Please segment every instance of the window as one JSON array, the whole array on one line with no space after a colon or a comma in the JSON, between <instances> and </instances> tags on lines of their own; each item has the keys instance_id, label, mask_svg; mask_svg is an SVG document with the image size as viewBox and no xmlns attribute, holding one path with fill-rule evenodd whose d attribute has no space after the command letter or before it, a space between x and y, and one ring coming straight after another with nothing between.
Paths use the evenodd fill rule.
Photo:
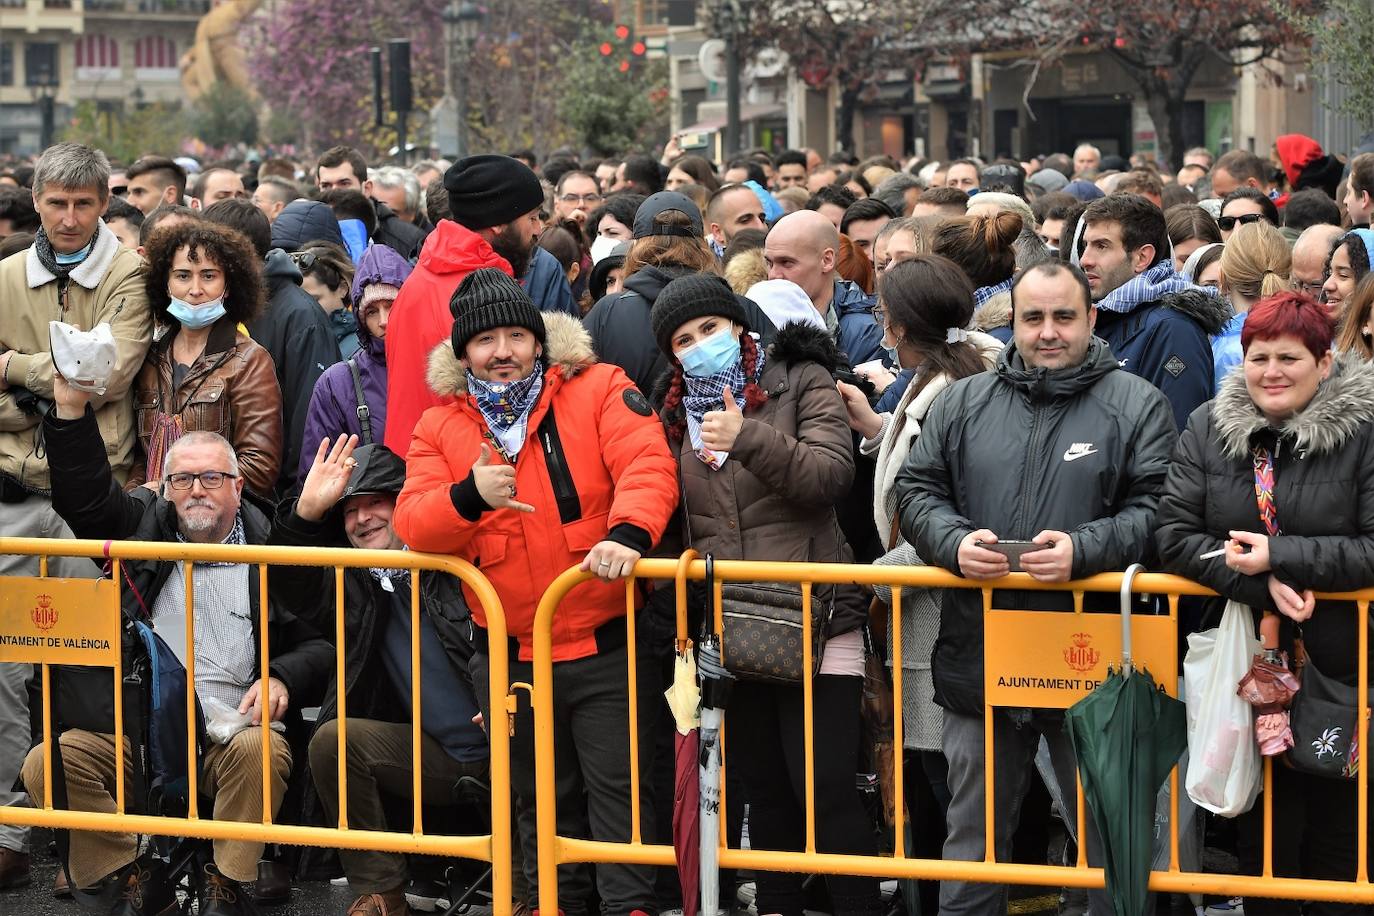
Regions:
<instances>
[{"instance_id":1,"label":"window","mask_svg":"<svg viewBox=\"0 0 1374 916\"><path fill-rule=\"evenodd\" d=\"M176 43L160 35L150 35L139 38L134 45L136 79L173 80L179 79Z\"/></svg>"},{"instance_id":2,"label":"window","mask_svg":"<svg viewBox=\"0 0 1374 916\"><path fill-rule=\"evenodd\" d=\"M669 24L669 0L637 0L638 14L638 24L640 28L665 26Z\"/></svg>"},{"instance_id":3,"label":"window","mask_svg":"<svg viewBox=\"0 0 1374 916\"><path fill-rule=\"evenodd\" d=\"M115 39L103 34L86 34L77 40L75 48L76 79L87 81L98 81L108 79L118 79L120 75L119 45Z\"/></svg>"},{"instance_id":4,"label":"window","mask_svg":"<svg viewBox=\"0 0 1374 916\"><path fill-rule=\"evenodd\" d=\"M0 86L9 86L14 84L14 45L9 42L0 42Z\"/></svg>"},{"instance_id":5,"label":"window","mask_svg":"<svg viewBox=\"0 0 1374 916\"><path fill-rule=\"evenodd\" d=\"M27 42L25 46L25 85L30 87L43 86L57 86L60 80L59 61L59 44L50 42Z\"/></svg>"}]
</instances>

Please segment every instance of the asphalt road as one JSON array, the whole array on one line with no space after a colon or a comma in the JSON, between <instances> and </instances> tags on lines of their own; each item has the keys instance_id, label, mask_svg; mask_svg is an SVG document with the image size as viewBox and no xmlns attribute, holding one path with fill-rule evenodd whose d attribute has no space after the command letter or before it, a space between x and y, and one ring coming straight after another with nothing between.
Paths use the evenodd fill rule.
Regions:
<instances>
[{"instance_id":1,"label":"asphalt road","mask_svg":"<svg viewBox=\"0 0 1374 916\"><path fill-rule=\"evenodd\" d=\"M50 831L34 830L33 882L27 887L0 892L0 916L90 916L89 912L73 901L56 899L50 894L59 868L56 857L49 852ZM296 883L289 903L261 908L262 916L341 916L355 897L346 884L335 884L324 880ZM490 916L490 907L476 907L466 910L464 916Z\"/></svg>"}]
</instances>

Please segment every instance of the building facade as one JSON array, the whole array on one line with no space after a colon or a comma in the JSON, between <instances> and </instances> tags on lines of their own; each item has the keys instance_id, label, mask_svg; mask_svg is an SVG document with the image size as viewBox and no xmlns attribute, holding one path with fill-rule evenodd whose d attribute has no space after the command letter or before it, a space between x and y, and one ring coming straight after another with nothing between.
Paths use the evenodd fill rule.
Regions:
<instances>
[{"instance_id":1,"label":"building facade","mask_svg":"<svg viewBox=\"0 0 1374 916\"><path fill-rule=\"evenodd\" d=\"M70 119L76 104L90 100L103 112L155 102L178 103L184 101L178 62L192 43L198 21L211 6L211 0L0 0L0 155L31 155L41 150L56 128Z\"/></svg>"}]
</instances>

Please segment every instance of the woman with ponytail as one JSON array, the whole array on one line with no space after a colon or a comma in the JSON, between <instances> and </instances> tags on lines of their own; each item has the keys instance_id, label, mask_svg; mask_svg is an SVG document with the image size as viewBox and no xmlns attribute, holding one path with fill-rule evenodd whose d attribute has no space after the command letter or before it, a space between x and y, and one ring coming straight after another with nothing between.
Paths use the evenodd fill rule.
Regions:
<instances>
[{"instance_id":1,"label":"woman with ponytail","mask_svg":"<svg viewBox=\"0 0 1374 916\"><path fill-rule=\"evenodd\" d=\"M1291 249L1274 225L1261 221L1239 225L1227 240L1220 258L1219 292L1231 303L1234 314L1220 332L1211 338L1214 362L1214 389L1218 389L1223 379L1243 361L1241 334L1250 308L1258 301L1288 289L1292 262Z\"/></svg>"},{"instance_id":2,"label":"woman with ponytail","mask_svg":"<svg viewBox=\"0 0 1374 916\"><path fill-rule=\"evenodd\" d=\"M876 413L860 390L843 382L837 383L848 411L850 427L861 435L859 452L876 460L872 516L885 553L875 563L885 566L924 565L914 548L904 540L895 523L897 504L895 480L903 461L915 445L932 403L953 381L991 369L1004 345L985 333L964 331L973 316L973 285L952 260L926 253L894 265L882 275L875 318L883 329L883 342L900 367L915 374L893 411ZM942 711L934 702L931 657L939 627L941 591L932 589L904 589L902 596L903 738L911 759L904 771L917 839L933 857L939 858L946 812L937 800L950 797L945 784L945 761L941 751ZM890 612L890 588L877 587L878 596L886 607L873 609L885 618ZM918 783L928 779L929 789Z\"/></svg>"},{"instance_id":3,"label":"woman with ponytail","mask_svg":"<svg viewBox=\"0 0 1374 916\"><path fill-rule=\"evenodd\" d=\"M1022 230L1022 218L1016 213L1002 212L996 214L964 217L946 222L936 231L932 251L954 262L965 274L974 287L973 297L974 311L973 326L1005 343L1011 339L1011 282L1016 270L1016 250L1014 246Z\"/></svg>"},{"instance_id":4,"label":"woman with ponytail","mask_svg":"<svg viewBox=\"0 0 1374 916\"><path fill-rule=\"evenodd\" d=\"M684 542L699 552L726 560L853 562L835 515L834 504L849 493L856 470L846 412L830 372L846 362L828 333L807 323L785 324L766 351L754 339L739 300L720 277L702 274L673 279L656 298L651 315L653 335L669 363L660 412L678 461L683 493ZM825 606L833 606L813 690L816 842L820 853L875 855L875 838L854 781L858 758L867 602L858 586L817 586L813 592ZM750 805L750 841L754 849L802 850L806 808L802 685L739 681L734 688L726 724L728 764L743 773ZM876 916L882 910L876 878L832 875L827 879L835 916ZM759 913L801 916L805 902L801 874L758 873L756 905Z\"/></svg>"}]
</instances>

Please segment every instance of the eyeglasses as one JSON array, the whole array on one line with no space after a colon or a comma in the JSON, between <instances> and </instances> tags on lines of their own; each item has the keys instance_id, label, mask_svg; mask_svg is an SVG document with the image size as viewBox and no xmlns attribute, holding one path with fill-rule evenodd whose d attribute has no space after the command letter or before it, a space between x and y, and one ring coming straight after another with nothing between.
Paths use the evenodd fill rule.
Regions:
<instances>
[{"instance_id":1,"label":"eyeglasses","mask_svg":"<svg viewBox=\"0 0 1374 916\"><path fill-rule=\"evenodd\" d=\"M875 305L872 310L872 313L875 323L881 326L885 324L888 310L880 306Z\"/></svg>"},{"instance_id":2,"label":"eyeglasses","mask_svg":"<svg viewBox=\"0 0 1374 916\"><path fill-rule=\"evenodd\" d=\"M1295 286L1296 290L1307 294L1320 300L1320 297L1324 288L1324 281L1306 282L1296 281Z\"/></svg>"},{"instance_id":3,"label":"eyeglasses","mask_svg":"<svg viewBox=\"0 0 1374 916\"><path fill-rule=\"evenodd\" d=\"M192 488L197 479L207 491L221 488L227 479L235 479L240 475L219 471L207 471L198 473L180 472L169 474L164 478L167 483L172 489L181 490L188 490Z\"/></svg>"},{"instance_id":4,"label":"eyeglasses","mask_svg":"<svg viewBox=\"0 0 1374 916\"><path fill-rule=\"evenodd\" d=\"M601 194L595 192L581 195L571 193L563 194L559 199L562 203L569 204L575 204L582 203L593 205L600 202L604 199Z\"/></svg>"},{"instance_id":5,"label":"eyeglasses","mask_svg":"<svg viewBox=\"0 0 1374 916\"><path fill-rule=\"evenodd\" d=\"M1238 216L1222 216L1217 219L1218 225L1222 231L1231 232L1237 223L1244 224L1256 223L1265 217L1261 214L1252 213Z\"/></svg>"}]
</instances>

